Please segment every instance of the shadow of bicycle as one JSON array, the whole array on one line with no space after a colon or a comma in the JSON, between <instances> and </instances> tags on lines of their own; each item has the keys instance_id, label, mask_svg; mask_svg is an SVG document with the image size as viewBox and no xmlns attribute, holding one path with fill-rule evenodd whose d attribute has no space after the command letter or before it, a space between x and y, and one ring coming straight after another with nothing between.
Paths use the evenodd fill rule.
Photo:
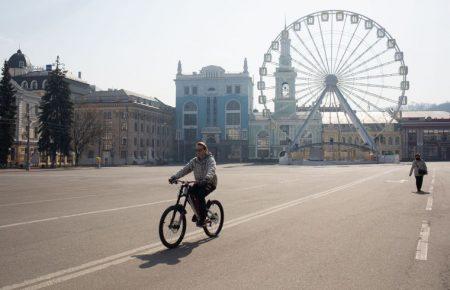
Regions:
<instances>
[{"instance_id":1,"label":"shadow of bicycle","mask_svg":"<svg viewBox=\"0 0 450 290\"><path fill-rule=\"evenodd\" d=\"M139 266L142 269L150 268L159 264L175 265L181 261L181 259L189 255L196 248L202 244L203 244L215 238L206 238L193 242L184 242L178 247L174 249L167 249L157 252L153 254L148 254L132 256L145 262Z\"/></svg>"}]
</instances>

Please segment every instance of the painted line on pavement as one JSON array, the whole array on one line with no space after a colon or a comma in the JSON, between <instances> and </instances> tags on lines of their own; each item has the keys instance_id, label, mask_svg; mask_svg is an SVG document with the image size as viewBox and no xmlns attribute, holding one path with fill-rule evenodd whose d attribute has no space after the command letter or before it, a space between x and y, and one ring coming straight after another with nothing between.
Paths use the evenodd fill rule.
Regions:
<instances>
[{"instance_id":1,"label":"painted line on pavement","mask_svg":"<svg viewBox=\"0 0 450 290\"><path fill-rule=\"evenodd\" d=\"M430 211L432 210L433 200L434 184L435 180L436 170L433 170L433 174L429 189L430 196L429 196L427 200L427 204L425 209L428 211Z\"/></svg>"},{"instance_id":2,"label":"painted line on pavement","mask_svg":"<svg viewBox=\"0 0 450 290\"><path fill-rule=\"evenodd\" d=\"M121 264L133 260L135 255L142 253L149 254L156 252L165 248L159 241L151 244L93 261L74 267L62 270L32 279L23 281L24 282L2 287L0 290L9 290L26 287L25 289L38 289L50 286L104 269L114 265ZM383 175L391 173L400 169L395 169L389 171L374 175L340 186L297 199L246 215L237 218L224 223L223 229L231 228L243 223L280 211L284 209L298 205L306 202L312 200L327 196L335 192L352 187L372 179L375 179ZM185 241L192 239L203 234L203 230L196 230L185 235Z\"/></svg>"},{"instance_id":3,"label":"painted line on pavement","mask_svg":"<svg viewBox=\"0 0 450 290\"><path fill-rule=\"evenodd\" d=\"M430 234L430 226L428 222L429 221L424 220L422 223L422 228L421 226L420 234L416 251L416 254L415 259L418 260L427 260L428 245L428 241Z\"/></svg>"},{"instance_id":4,"label":"painted line on pavement","mask_svg":"<svg viewBox=\"0 0 450 290\"><path fill-rule=\"evenodd\" d=\"M89 197L98 196L100 196L95 194L91 194L89 195L79 196L63 198L50 199L33 201L24 202L10 203L4 204L0 204L0 207L14 206L21 205L35 204L40 203L58 201L64 200L79 199Z\"/></svg>"},{"instance_id":5,"label":"painted line on pavement","mask_svg":"<svg viewBox=\"0 0 450 290\"><path fill-rule=\"evenodd\" d=\"M164 200L155 202L139 204L134 205L115 208L100 210L80 213L60 216L41 219L21 222L3 225L0 225L0 230L6 228L31 224L51 221L87 215L103 213L129 209L159 204L163 203L172 202L176 201L176 199L171 199L169 200ZM262 188L267 186L267 184L263 184L261 185L257 185L243 188L239 188L239 191L241 191L253 189Z\"/></svg>"},{"instance_id":6,"label":"painted line on pavement","mask_svg":"<svg viewBox=\"0 0 450 290\"><path fill-rule=\"evenodd\" d=\"M102 213L109 212L117 211L126 209L142 207L152 205L163 203L171 202L176 201L173 199L169 199L171 200L164 200L155 202L139 204L135 205L121 207L101 210L95 211L86 212L74 214L48 218L35 220L16 223L4 225L0 225L0 229L8 228L22 225L26 225L30 224L50 221L69 218L82 216L87 215Z\"/></svg>"}]
</instances>

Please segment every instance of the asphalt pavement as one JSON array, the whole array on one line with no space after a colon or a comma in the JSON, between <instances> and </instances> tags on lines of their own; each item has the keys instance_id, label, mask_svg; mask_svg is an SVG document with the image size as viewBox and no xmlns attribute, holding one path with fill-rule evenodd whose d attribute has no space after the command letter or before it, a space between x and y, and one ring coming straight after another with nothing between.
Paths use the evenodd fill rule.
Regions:
<instances>
[{"instance_id":1,"label":"asphalt pavement","mask_svg":"<svg viewBox=\"0 0 450 290\"><path fill-rule=\"evenodd\" d=\"M158 239L158 223L163 210L175 202L178 186L168 184L167 179L180 167L133 167L69 170L0 171L0 289L177 289L446 289L450 289L450 163L428 163L429 175L425 178L422 195L415 193L414 178L408 177L409 164L309 166L230 164L218 165L219 186L209 198L220 200L225 210L225 224L219 238L210 239L190 221L191 213L189 209L187 234L180 248L167 251Z\"/></svg>"}]
</instances>

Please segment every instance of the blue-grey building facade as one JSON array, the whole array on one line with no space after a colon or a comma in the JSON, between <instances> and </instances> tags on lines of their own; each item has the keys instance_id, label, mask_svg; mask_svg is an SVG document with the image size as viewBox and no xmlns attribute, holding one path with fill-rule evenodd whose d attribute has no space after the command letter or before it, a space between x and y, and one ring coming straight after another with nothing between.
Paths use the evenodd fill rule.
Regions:
<instances>
[{"instance_id":1,"label":"blue-grey building facade","mask_svg":"<svg viewBox=\"0 0 450 290\"><path fill-rule=\"evenodd\" d=\"M247 61L244 60L243 71L238 73L228 73L221 67L212 65L204 67L198 73L186 74L182 73L181 63L179 62L175 81L176 85L176 119L178 160L186 160L192 157L194 153L194 144L198 141L203 141L207 143L210 150L219 162L238 162L246 160L248 156L248 119L253 107L253 82L248 72Z\"/></svg>"}]
</instances>

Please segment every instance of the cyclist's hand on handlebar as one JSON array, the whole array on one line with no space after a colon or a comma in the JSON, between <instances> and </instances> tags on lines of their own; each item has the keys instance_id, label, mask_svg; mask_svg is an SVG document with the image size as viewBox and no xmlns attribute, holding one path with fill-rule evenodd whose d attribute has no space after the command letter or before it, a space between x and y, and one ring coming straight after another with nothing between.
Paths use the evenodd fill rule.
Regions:
<instances>
[{"instance_id":1,"label":"cyclist's hand on handlebar","mask_svg":"<svg viewBox=\"0 0 450 290\"><path fill-rule=\"evenodd\" d=\"M170 177L168 181L169 181L170 184L176 183L177 179L173 176L171 177Z\"/></svg>"}]
</instances>

